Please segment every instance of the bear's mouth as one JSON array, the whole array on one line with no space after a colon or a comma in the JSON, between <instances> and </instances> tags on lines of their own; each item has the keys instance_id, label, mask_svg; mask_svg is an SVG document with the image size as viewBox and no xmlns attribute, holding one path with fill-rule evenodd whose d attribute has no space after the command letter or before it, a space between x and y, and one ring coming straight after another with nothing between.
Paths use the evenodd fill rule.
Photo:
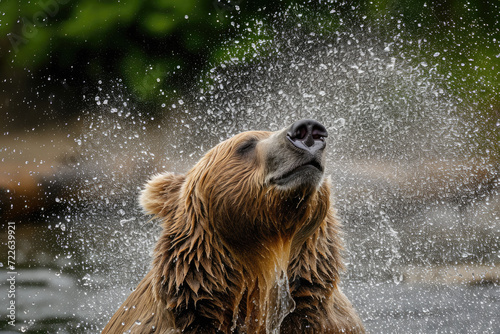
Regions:
<instances>
[{"instance_id":1,"label":"bear's mouth","mask_svg":"<svg viewBox=\"0 0 500 334\"><path fill-rule=\"evenodd\" d=\"M323 167L319 161L313 160L309 161L305 163L295 167L281 175L278 176L271 179L271 182L279 185L283 185L294 179L295 176L299 175L305 178L309 178L311 173L315 175L319 173L323 173Z\"/></svg>"}]
</instances>

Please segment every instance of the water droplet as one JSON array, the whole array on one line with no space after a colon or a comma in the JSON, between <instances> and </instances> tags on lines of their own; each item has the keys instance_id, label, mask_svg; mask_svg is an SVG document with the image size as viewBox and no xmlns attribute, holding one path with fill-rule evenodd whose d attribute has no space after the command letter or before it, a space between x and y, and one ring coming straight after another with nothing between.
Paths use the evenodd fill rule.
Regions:
<instances>
[{"instance_id":1,"label":"water droplet","mask_svg":"<svg viewBox=\"0 0 500 334\"><path fill-rule=\"evenodd\" d=\"M135 217L131 217L133 218L125 219L120 220L120 224L121 226L125 226L125 225L130 223L131 222L136 220L136 218Z\"/></svg>"}]
</instances>

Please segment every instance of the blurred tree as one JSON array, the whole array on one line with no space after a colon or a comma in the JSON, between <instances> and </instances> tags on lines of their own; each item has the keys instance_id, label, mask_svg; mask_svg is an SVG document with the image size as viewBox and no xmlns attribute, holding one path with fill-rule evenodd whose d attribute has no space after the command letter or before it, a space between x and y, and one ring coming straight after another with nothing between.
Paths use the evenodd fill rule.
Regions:
<instances>
[{"instance_id":1,"label":"blurred tree","mask_svg":"<svg viewBox=\"0 0 500 334\"><path fill-rule=\"evenodd\" d=\"M237 26L254 16L264 16L285 7L293 1L281 1L267 5L266 10L256 11L267 3L262 0L244 4L242 0L231 1L173 0L133 0L121 1L77 0L42 0L38 2L0 1L0 39L2 67L9 66L20 69L25 69L58 78L93 81L122 78L139 99L150 100L157 97L159 87L164 94L188 87L210 59L214 62L225 55L219 50L224 40L238 32Z\"/></svg>"},{"instance_id":2,"label":"blurred tree","mask_svg":"<svg viewBox=\"0 0 500 334\"><path fill-rule=\"evenodd\" d=\"M500 4L498 0L443 1L405 0L304 1L294 0L269 1L265 0L76 0L0 1L0 66L3 74L19 71L26 71L39 78L50 78L93 86L97 81L120 80L140 100L154 102L188 89L209 65L217 65L232 58L253 57L265 51L267 27L277 17L272 15L298 4L304 13L304 18L320 15L322 21L331 20L331 29L349 29L369 25L386 40L393 40L395 49L403 54L410 49L413 54L419 54L414 61L437 65L439 71L448 78L449 88L460 96L481 102L480 108L489 110L486 118L491 122L498 122L500 75ZM45 80L42 86L58 83ZM338 24L339 18L344 20L343 28Z\"/></svg>"}]
</instances>

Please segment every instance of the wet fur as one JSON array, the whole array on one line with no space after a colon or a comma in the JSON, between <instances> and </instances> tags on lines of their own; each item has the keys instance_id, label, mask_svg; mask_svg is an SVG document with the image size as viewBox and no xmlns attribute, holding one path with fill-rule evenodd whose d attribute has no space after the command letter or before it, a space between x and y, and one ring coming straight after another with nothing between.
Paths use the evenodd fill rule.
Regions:
<instances>
[{"instance_id":1,"label":"wet fur","mask_svg":"<svg viewBox=\"0 0 500 334\"><path fill-rule=\"evenodd\" d=\"M130 331L134 333L264 333L281 320L271 316L276 309L284 315L291 306L296 308L281 321L280 333L363 333L364 329L350 303L338 288L339 272L343 269L339 225L330 206L329 181L325 180L316 188L307 187L287 192L265 183L266 161L273 143L268 132L242 133L218 145L203 157L187 175L162 174L151 178L141 195L140 202L147 213L152 214L163 222L163 232L156 246L151 270L111 319L102 333L120 333ZM250 137L260 141L251 157L238 157L238 146ZM277 304L279 289L278 280L287 277L290 282L285 292L289 297L290 304Z\"/></svg>"}]
</instances>

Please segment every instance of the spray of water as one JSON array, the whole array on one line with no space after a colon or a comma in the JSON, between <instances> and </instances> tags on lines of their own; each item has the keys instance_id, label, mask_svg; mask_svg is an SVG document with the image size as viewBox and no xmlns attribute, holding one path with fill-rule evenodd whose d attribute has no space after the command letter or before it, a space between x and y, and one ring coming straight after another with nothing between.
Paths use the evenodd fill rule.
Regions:
<instances>
[{"instance_id":1,"label":"spray of water","mask_svg":"<svg viewBox=\"0 0 500 334\"><path fill-rule=\"evenodd\" d=\"M160 228L141 214L136 202L137 193L150 174L162 171L184 172L213 145L242 131L258 129L275 131L301 118L313 118L325 124L330 134L328 145L327 173L331 174L335 190L336 205L345 224L348 266L347 278L368 281L388 278L397 284L403 279L398 267L410 263L427 263L438 260L436 256L445 256L444 263L468 256L473 259L477 245L463 246L473 237L464 232L459 239L451 233L444 239L427 239L438 230L447 230L433 225L442 210L434 203L463 203L452 201L466 191L457 188L460 183L475 187L480 181L464 180L464 175L473 170L479 174L494 175L494 169L476 144L476 125L464 121L458 114L469 107L446 91L443 81L432 66L414 61L417 55L399 54L392 43L385 43L368 34L346 31L342 26L328 35L303 25L291 11L277 16L275 25L266 25L256 20L250 28L254 36L263 36L258 44L206 73L190 94L163 108L165 114L153 116L146 111L136 112L119 85L103 84L91 113L81 116L83 134L77 141L81 157L77 163L81 184L81 205L73 210L71 227L74 238L86 254L84 285L99 291L82 298L95 313L85 321L100 329L149 268L151 251ZM500 218L494 213L477 233L495 249L500 245ZM437 254L430 248L459 240L456 245ZM489 248L482 250L483 261L499 261ZM288 300L279 300L277 304L289 310ZM324 28L328 23L319 19L312 24ZM289 286L285 275L279 289Z\"/></svg>"}]
</instances>

